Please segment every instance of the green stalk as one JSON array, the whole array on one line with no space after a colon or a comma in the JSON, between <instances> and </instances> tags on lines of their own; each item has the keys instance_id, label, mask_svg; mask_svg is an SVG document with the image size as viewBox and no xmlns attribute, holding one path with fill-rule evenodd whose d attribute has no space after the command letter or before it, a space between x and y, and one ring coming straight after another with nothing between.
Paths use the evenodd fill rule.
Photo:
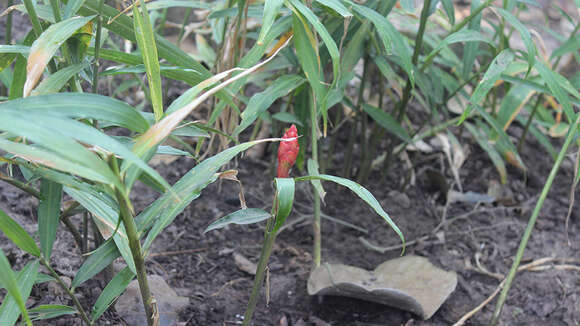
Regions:
<instances>
[{"instance_id":1,"label":"green stalk","mask_svg":"<svg viewBox=\"0 0 580 326\"><path fill-rule=\"evenodd\" d=\"M543 99L543 94L538 94L537 99L529 116L527 121L523 132L518 142L517 147L518 152L521 152L526 137L532 122L534 118L538 108L541 103Z\"/></svg>"},{"instance_id":2,"label":"green stalk","mask_svg":"<svg viewBox=\"0 0 580 326\"><path fill-rule=\"evenodd\" d=\"M0 180L4 181L9 184L10 184L31 195L38 199L42 198L42 195L35 189L27 184L3 174L4 173L0 173Z\"/></svg>"},{"instance_id":3,"label":"green stalk","mask_svg":"<svg viewBox=\"0 0 580 326\"><path fill-rule=\"evenodd\" d=\"M41 257L40 262L49 272L60 286L69 296L72 300L78 311L81 316L82 320L88 325L93 325L93 324L88 317L79 300L78 299L66 284L65 284L57 273L43 257Z\"/></svg>"},{"instance_id":4,"label":"green stalk","mask_svg":"<svg viewBox=\"0 0 580 326\"><path fill-rule=\"evenodd\" d=\"M12 29L13 13L11 12L7 14L6 21L5 40L6 44L10 45L12 40ZM13 4L13 0L8 0L7 5L8 8L12 6Z\"/></svg>"},{"instance_id":5,"label":"green stalk","mask_svg":"<svg viewBox=\"0 0 580 326\"><path fill-rule=\"evenodd\" d=\"M412 61L413 65L416 66L418 62L419 55L422 47L423 37L425 31L431 0L426 0L423 5L420 19L420 23L416 38ZM406 83L402 98L397 104L396 108L397 116L397 121L401 124L405 115L408 103L411 97L412 87L409 76L407 76ZM387 157L384 163L383 172L383 179L386 178L387 172L393 160L393 149L394 143L392 140L387 151Z\"/></svg>"},{"instance_id":6,"label":"green stalk","mask_svg":"<svg viewBox=\"0 0 580 326\"><path fill-rule=\"evenodd\" d=\"M23 3L28 14L33 27L34 32L36 36L37 37L41 35L43 31L41 24L35 9L33 2L30 0L23 0Z\"/></svg>"},{"instance_id":7,"label":"green stalk","mask_svg":"<svg viewBox=\"0 0 580 326\"><path fill-rule=\"evenodd\" d=\"M274 223L273 218L270 218L267 223L264 242L262 248L260 258L257 266L255 280L254 278L254 283L246 311L244 315L243 326L249 326L251 322L257 303L257 301L264 279L266 267L268 261L272 251L276 236L276 232L272 230Z\"/></svg>"},{"instance_id":8,"label":"green stalk","mask_svg":"<svg viewBox=\"0 0 580 326\"><path fill-rule=\"evenodd\" d=\"M343 171L343 176L346 178L350 177L352 165L353 155L353 149L356 136L357 125L358 125L356 120L351 124L353 124L347 145L347 149L344 168ZM355 112L358 116L364 114L362 111L362 107L364 94L364 90L368 76L368 72L369 64L370 59L368 55L368 46L367 48L367 54L364 59L363 74L361 78L361 83L359 87L357 102L355 108ZM365 130L362 131L364 134Z\"/></svg>"},{"instance_id":9,"label":"green stalk","mask_svg":"<svg viewBox=\"0 0 580 326\"><path fill-rule=\"evenodd\" d=\"M314 266L317 267L321 264L321 213L320 198L316 189L313 187L314 193L314 208L313 231L313 256ZM317 132L318 128L317 121L317 115L316 100L314 94L312 95L311 114L311 133L312 159L318 163L318 139Z\"/></svg>"},{"instance_id":10,"label":"green stalk","mask_svg":"<svg viewBox=\"0 0 580 326\"><path fill-rule=\"evenodd\" d=\"M139 233L132 213L132 209L128 200L117 187L115 190L115 195L119 205L121 218L125 227L129 245L136 268L138 282L141 294L143 305L146 313L146 317L148 326L154 326L156 318L158 320L158 315L156 307L156 302L151 294L148 282L144 257L139 238ZM111 157L110 165L112 169L119 178L121 178L116 157Z\"/></svg>"},{"instance_id":11,"label":"green stalk","mask_svg":"<svg viewBox=\"0 0 580 326\"><path fill-rule=\"evenodd\" d=\"M97 95L98 92L98 86L99 64L99 55L101 42L102 22L102 12L103 8L104 0L100 0L98 5L98 9L97 24L95 40L95 49L94 56L93 71L93 75L92 92Z\"/></svg>"},{"instance_id":12,"label":"green stalk","mask_svg":"<svg viewBox=\"0 0 580 326\"><path fill-rule=\"evenodd\" d=\"M494 311L490 325L496 325L503 308L503 306L507 298L507 295L514 279L521 261L530 236L534 228L538 216L545 200L553 183L557 173L566 155L567 149L574 139L580 120L580 115L577 115L575 122L570 127L566 139L549 175L530 219L520 242L516 256L506 279L505 284L500 295Z\"/></svg>"},{"instance_id":13,"label":"green stalk","mask_svg":"<svg viewBox=\"0 0 580 326\"><path fill-rule=\"evenodd\" d=\"M50 0L50 5L51 5L54 18L56 23L62 21L62 16L60 10L60 0ZM72 59L69 48L66 42L62 44L61 50L67 65L72 65ZM80 92L81 88L77 78L75 74L71 80L69 84L73 92Z\"/></svg>"},{"instance_id":14,"label":"green stalk","mask_svg":"<svg viewBox=\"0 0 580 326\"><path fill-rule=\"evenodd\" d=\"M180 46L185 30L186 25L189 20L192 10L192 8L187 8L185 13L181 28L180 29L178 36L177 45Z\"/></svg>"}]
</instances>

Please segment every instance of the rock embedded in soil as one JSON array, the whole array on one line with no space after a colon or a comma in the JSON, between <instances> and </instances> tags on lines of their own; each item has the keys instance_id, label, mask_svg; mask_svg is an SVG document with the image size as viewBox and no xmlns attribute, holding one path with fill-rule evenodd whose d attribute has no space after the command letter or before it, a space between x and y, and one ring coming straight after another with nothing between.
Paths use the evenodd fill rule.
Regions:
<instances>
[{"instance_id":1,"label":"rock embedded in soil","mask_svg":"<svg viewBox=\"0 0 580 326\"><path fill-rule=\"evenodd\" d=\"M155 275L148 276L150 290L157 302L159 313L159 326L172 326L177 324L178 312L189 304L189 299L184 297L180 297L165 281L161 276ZM147 323L139 289L138 281L134 280L129 285L122 296L120 297L115 305L117 312L126 322L130 326L138 326L147 325Z\"/></svg>"},{"instance_id":2,"label":"rock embedded in soil","mask_svg":"<svg viewBox=\"0 0 580 326\"><path fill-rule=\"evenodd\" d=\"M457 283L457 276L455 272L442 270L431 264L427 258L416 256L407 256L385 261L373 271L369 271L356 267L339 264L324 264L313 270L308 281L308 294L313 295L325 295L346 296L379 303L415 313L425 319L429 319L439 308L454 290Z\"/></svg>"}]
</instances>

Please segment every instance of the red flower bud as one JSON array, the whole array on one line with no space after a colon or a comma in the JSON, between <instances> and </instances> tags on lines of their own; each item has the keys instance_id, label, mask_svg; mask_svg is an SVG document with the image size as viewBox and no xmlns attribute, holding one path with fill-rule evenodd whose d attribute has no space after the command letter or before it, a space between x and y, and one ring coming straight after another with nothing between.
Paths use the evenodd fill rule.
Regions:
<instances>
[{"instance_id":1,"label":"red flower bud","mask_svg":"<svg viewBox=\"0 0 580 326\"><path fill-rule=\"evenodd\" d=\"M285 139L294 138L293 140L285 141L281 141L279 146L278 153L278 161L277 176L280 178L285 178L289 177L289 172L291 167L295 164L296 160L299 150L299 146L297 138L298 136L296 126L293 124L285 133L282 138Z\"/></svg>"}]
</instances>

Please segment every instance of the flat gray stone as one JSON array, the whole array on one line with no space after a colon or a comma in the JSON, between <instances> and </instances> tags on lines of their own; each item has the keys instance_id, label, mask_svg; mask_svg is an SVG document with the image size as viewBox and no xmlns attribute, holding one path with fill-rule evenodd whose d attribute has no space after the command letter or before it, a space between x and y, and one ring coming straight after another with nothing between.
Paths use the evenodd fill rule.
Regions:
<instances>
[{"instance_id":1,"label":"flat gray stone","mask_svg":"<svg viewBox=\"0 0 580 326\"><path fill-rule=\"evenodd\" d=\"M313 270L308 281L308 294L313 295L330 295L351 297L383 304L415 313L424 319L428 319L435 313L456 287L457 281L457 274L452 271L445 271L436 267L423 257L417 256L405 256L384 262L373 271L370 271L356 267L339 264L324 264Z\"/></svg>"},{"instance_id":2,"label":"flat gray stone","mask_svg":"<svg viewBox=\"0 0 580 326\"><path fill-rule=\"evenodd\" d=\"M189 304L189 298L178 296L176 292L170 287L161 276L156 275L152 275L148 277L150 290L157 302L159 313L159 326L172 326L177 324L178 315L178 311L182 309ZM116 301L115 308L120 316L126 321L128 326L140 326L147 325L147 323L137 280L133 280L129 285L122 296Z\"/></svg>"}]
</instances>

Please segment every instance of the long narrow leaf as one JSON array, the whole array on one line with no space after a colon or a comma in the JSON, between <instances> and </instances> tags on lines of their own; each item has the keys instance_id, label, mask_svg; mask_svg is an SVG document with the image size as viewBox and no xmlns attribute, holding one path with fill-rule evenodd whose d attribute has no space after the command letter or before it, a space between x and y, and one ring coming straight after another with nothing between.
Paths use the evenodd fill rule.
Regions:
<instances>
[{"instance_id":1,"label":"long narrow leaf","mask_svg":"<svg viewBox=\"0 0 580 326\"><path fill-rule=\"evenodd\" d=\"M37 279L39 264L38 260L33 262L30 262L20 271L16 277L16 279L23 301L27 300ZM0 321L2 321L2 326L10 326L14 325L21 313L19 306L13 296L7 295L4 299L0 308ZM28 323L27 317L25 317Z\"/></svg>"},{"instance_id":2,"label":"long narrow leaf","mask_svg":"<svg viewBox=\"0 0 580 326\"><path fill-rule=\"evenodd\" d=\"M61 45L72 35L79 29L85 25L95 17L93 15L88 17L75 17L64 20L51 26L40 35L32 45L29 56L28 56L26 81L23 92L24 97L28 96L38 81L48 63Z\"/></svg>"},{"instance_id":3,"label":"long narrow leaf","mask_svg":"<svg viewBox=\"0 0 580 326\"><path fill-rule=\"evenodd\" d=\"M136 2L133 8L134 18L135 37L141 51L147 74L151 99L156 121L160 120L163 114L163 99L162 94L160 69L155 37L145 2L144 0L139 0L139 6Z\"/></svg>"},{"instance_id":4,"label":"long narrow leaf","mask_svg":"<svg viewBox=\"0 0 580 326\"><path fill-rule=\"evenodd\" d=\"M129 268L125 268L116 274L113 278L102 291L94 305L91 314L91 321L95 321L107 310L117 297L121 295L135 276L135 275Z\"/></svg>"},{"instance_id":5,"label":"long narrow leaf","mask_svg":"<svg viewBox=\"0 0 580 326\"><path fill-rule=\"evenodd\" d=\"M36 257L40 257L40 250L32 238L20 225L4 212L0 209L0 228L8 238L14 242L19 248L27 252Z\"/></svg>"},{"instance_id":6,"label":"long narrow leaf","mask_svg":"<svg viewBox=\"0 0 580 326\"><path fill-rule=\"evenodd\" d=\"M348 188L364 201L380 216L381 216L400 238L403 244L405 244L405 240L403 234L387 213L383 209L380 204L372 194L365 188L359 184L353 181L343 178L331 175L321 174L322 175L311 176L307 176L295 178L296 181L311 180L318 180L331 181Z\"/></svg>"},{"instance_id":7,"label":"long narrow leaf","mask_svg":"<svg viewBox=\"0 0 580 326\"><path fill-rule=\"evenodd\" d=\"M56 235L56 231L59 225L60 209L60 205L62 197L62 185L48 180L43 180L41 183L41 195L43 196L38 206L38 223L40 242L43 255L46 260L49 262Z\"/></svg>"},{"instance_id":8,"label":"long narrow leaf","mask_svg":"<svg viewBox=\"0 0 580 326\"><path fill-rule=\"evenodd\" d=\"M4 286L7 291L9 296L14 300L24 318L23 318L28 326L32 326L27 310L25 306L25 300L23 296L23 291L20 289L18 281L2 249L0 249L0 283ZM35 275L32 280L32 284L34 283Z\"/></svg>"},{"instance_id":9,"label":"long narrow leaf","mask_svg":"<svg viewBox=\"0 0 580 326\"><path fill-rule=\"evenodd\" d=\"M107 241L98 248L86 259L77 272L71 284L71 288L75 288L86 281L91 278L113 262L117 258L121 255L115 243L111 241Z\"/></svg>"}]
</instances>

